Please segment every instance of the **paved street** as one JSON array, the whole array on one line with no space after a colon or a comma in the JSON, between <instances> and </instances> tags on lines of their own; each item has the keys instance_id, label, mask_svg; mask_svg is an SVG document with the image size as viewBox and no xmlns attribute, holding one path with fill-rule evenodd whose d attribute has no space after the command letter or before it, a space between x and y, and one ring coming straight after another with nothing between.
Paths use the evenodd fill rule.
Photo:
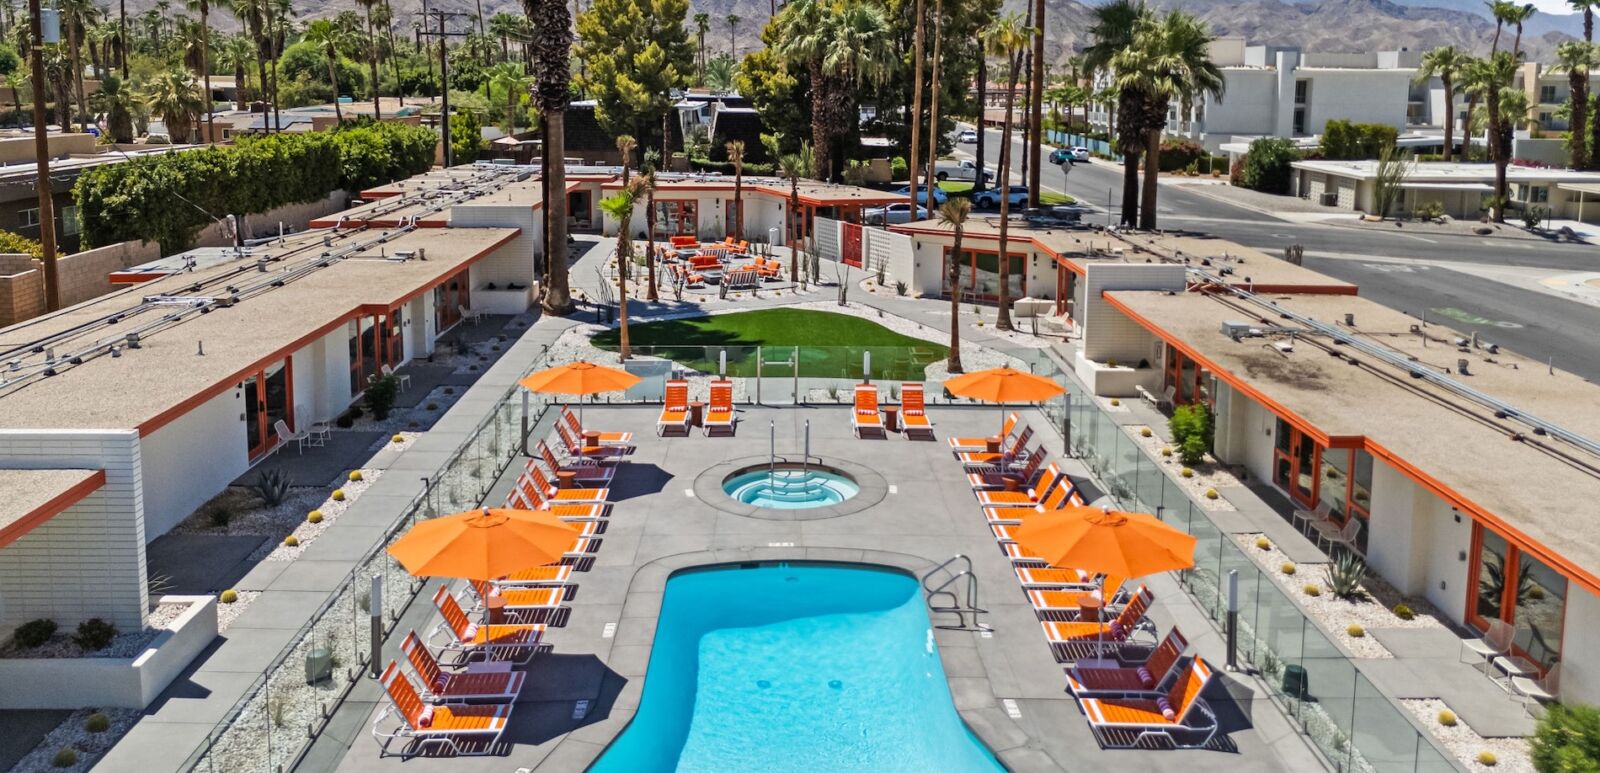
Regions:
<instances>
[{"instance_id":1,"label":"paved street","mask_svg":"<svg viewBox=\"0 0 1600 773\"><path fill-rule=\"evenodd\" d=\"M1160 226L1208 232L1250 246L1275 252L1293 243L1305 246L1307 267L1358 285L1363 296L1416 316L1438 319L1536 359L1552 359L1556 366L1600 382L1600 343L1590 334L1600 321L1596 307L1510 284L1497 277L1457 270L1470 264L1497 269L1527 270L1529 279L1556 271L1594 271L1600 264L1600 246L1556 244L1431 233L1426 237L1325 224L1292 222L1174 185L1163 185L1159 195ZM1065 170L1045 162L1041 178L1045 188L1071 194L1098 211L1097 222L1103 222L1109 200L1112 223L1120 209L1121 166L1098 160ZM1000 131L988 130L985 145L986 165L993 170L999 158ZM974 145L961 145L957 151L973 154ZM1023 145L1014 140L1014 153L1019 160Z\"/></svg>"}]
</instances>

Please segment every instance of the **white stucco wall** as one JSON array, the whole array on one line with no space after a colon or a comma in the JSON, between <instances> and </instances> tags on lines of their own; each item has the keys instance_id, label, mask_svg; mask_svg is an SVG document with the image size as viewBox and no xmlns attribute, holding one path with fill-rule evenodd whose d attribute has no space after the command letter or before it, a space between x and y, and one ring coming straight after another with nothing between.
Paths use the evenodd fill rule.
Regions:
<instances>
[{"instance_id":1,"label":"white stucco wall","mask_svg":"<svg viewBox=\"0 0 1600 773\"><path fill-rule=\"evenodd\" d=\"M1276 109L1276 73L1270 69L1225 68L1223 72L1225 81L1224 100L1220 103L1208 98L1205 105L1204 132L1211 136L1236 134L1253 135L1270 135L1275 129L1274 117Z\"/></svg>"},{"instance_id":2,"label":"white stucco wall","mask_svg":"<svg viewBox=\"0 0 1600 773\"><path fill-rule=\"evenodd\" d=\"M1305 131L1310 134L1321 134L1329 120L1345 119L1355 123L1377 123L1392 126L1401 131L1405 130L1412 70L1403 69L1388 70L1368 69L1325 69L1301 68L1295 72L1296 78L1311 80Z\"/></svg>"},{"instance_id":3,"label":"white stucco wall","mask_svg":"<svg viewBox=\"0 0 1600 773\"><path fill-rule=\"evenodd\" d=\"M1569 582L1566 606L1563 639L1563 659L1560 690L1563 701L1590 704L1600 704L1600 648L1594 647L1592 643L1600 640L1600 598Z\"/></svg>"},{"instance_id":4,"label":"white stucco wall","mask_svg":"<svg viewBox=\"0 0 1600 773\"><path fill-rule=\"evenodd\" d=\"M69 629L88 617L102 617L126 631L142 626L147 607L146 544L140 438L135 430L0 430L0 466L22 469L104 469L106 485L0 550L0 623L17 624L39 618L48 618Z\"/></svg>"},{"instance_id":5,"label":"white stucco wall","mask_svg":"<svg viewBox=\"0 0 1600 773\"><path fill-rule=\"evenodd\" d=\"M232 387L143 438L141 456L143 470L145 531L147 539L152 540L164 534L247 470L249 465L246 431L242 417L246 404L240 388Z\"/></svg>"},{"instance_id":6,"label":"white stucco wall","mask_svg":"<svg viewBox=\"0 0 1600 773\"><path fill-rule=\"evenodd\" d=\"M1122 364L1132 365L1143 359L1150 359L1152 366L1157 364L1160 353L1155 336L1104 300L1102 292L1118 290L1172 290L1182 292L1185 286L1185 267L1177 264L1140 264L1090 263L1086 267L1083 283L1085 287L1084 332L1081 349L1087 359L1100 362L1115 358Z\"/></svg>"}]
</instances>

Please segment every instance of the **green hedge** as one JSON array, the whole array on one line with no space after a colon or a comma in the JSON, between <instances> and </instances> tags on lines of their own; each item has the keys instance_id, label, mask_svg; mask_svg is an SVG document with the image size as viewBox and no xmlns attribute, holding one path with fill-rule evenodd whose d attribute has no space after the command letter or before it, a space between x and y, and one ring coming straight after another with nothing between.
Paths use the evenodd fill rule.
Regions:
<instances>
[{"instance_id":1,"label":"green hedge","mask_svg":"<svg viewBox=\"0 0 1600 773\"><path fill-rule=\"evenodd\" d=\"M1398 134L1397 130L1390 125L1371 123L1355 123L1341 118L1326 122L1319 149L1322 158L1332 160L1366 160L1377 159L1383 148L1395 144Z\"/></svg>"},{"instance_id":2,"label":"green hedge","mask_svg":"<svg viewBox=\"0 0 1600 773\"><path fill-rule=\"evenodd\" d=\"M336 189L356 190L426 171L432 164L436 137L431 130L402 124L353 124L333 131L242 139L236 144L132 159L124 163L93 167L80 177L74 191L83 227L82 238L86 248L135 239L160 242L164 255L187 249L200 229L229 214L258 214L284 205L317 201Z\"/></svg>"}]
</instances>

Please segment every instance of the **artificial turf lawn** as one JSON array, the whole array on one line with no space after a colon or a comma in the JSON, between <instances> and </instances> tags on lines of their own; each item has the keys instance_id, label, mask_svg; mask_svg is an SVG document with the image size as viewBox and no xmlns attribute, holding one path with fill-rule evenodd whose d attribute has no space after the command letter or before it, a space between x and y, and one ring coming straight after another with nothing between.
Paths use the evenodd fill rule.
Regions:
<instances>
[{"instance_id":1,"label":"artificial turf lawn","mask_svg":"<svg viewBox=\"0 0 1600 773\"><path fill-rule=\"evenodd\" d=\"M668 358L700 372L716 372L720 350L726 350L729 376L756 376L756 346L769 347L763 354L767 362L786 360L796 345L800 347L800 376L822 378L861 378L862 351L872 351L872 377L881 379L922 380L926 365L947 358L948 347L900 334L869 320L854 316L821 311L779 308L630 325L630 345L636 353ZM620 332L609 329L594 337L594 346L616 351ZM774 365L764 375L781 376L793 372Z\"/></svg>"}]
</instances>

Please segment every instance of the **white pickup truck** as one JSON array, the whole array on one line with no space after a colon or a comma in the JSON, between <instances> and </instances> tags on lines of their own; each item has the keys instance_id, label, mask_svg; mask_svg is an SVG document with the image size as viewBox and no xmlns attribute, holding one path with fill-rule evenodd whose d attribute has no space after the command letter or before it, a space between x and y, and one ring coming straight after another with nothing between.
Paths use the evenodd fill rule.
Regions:
<instances>
[{"instance_id":1,"label":"white pickup truck","mask_svg":"<svg viewBox=\"0 0 1600 773\"><path fill-rule=\"evenodd\" d=\"M954 180L958 181L977 182L977 165L971 160L939 159L935 165L935 176L938 181ZM992 182L995 174L987 168L984 172L984 182Z\"/></svg>"}]
</instances>

